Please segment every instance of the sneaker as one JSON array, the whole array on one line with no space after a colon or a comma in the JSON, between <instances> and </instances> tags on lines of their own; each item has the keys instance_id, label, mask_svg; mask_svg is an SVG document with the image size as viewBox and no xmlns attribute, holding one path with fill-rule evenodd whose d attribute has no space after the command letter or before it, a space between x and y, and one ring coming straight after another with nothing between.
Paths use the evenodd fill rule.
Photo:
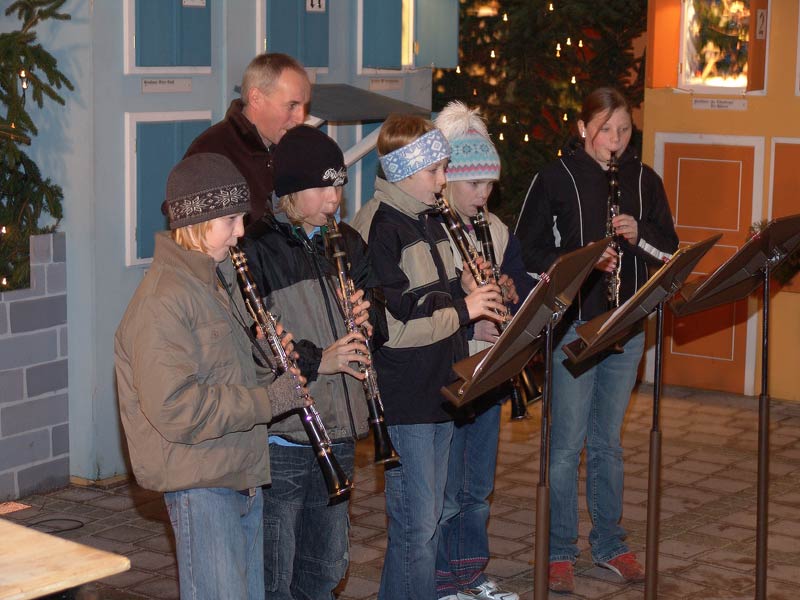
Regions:
<instances>
[{"instance_id":1,"label":"sneaker","mask_svg":"<svg viewBox=\"0 0 800 600\"><path fill-rule=\"evenodd\" d=\"M554 592L563 593L573 592L575 588L574 577L574 569L573 564L569 561L557 561L549 563L549 589Z\"/></svg>"},{"instance_id":2,"label":"sneaker","mask_svg":"<svg viewBox=\"0 0 800 600\"><path fill-rule=\"evenodd\" d=\"M640 582L645 580L645 571L642 565L638 561L634 552L627 552L613 558L606 562L598 562L597 565L608 569L614 572L627 582Z\"/></svg>"},{"instance_id":3,"label":"sneaker","mask_svg":"<svg viewBox=\"0 0 800 600\"><path fill-rule=\"evenodd\" d=\"M458 600L458 596L456 594L453 594L438 598L438 600Z\"/></svg>"},{"instance_id":4,"label":"sneaker","mask_svg":"<svg viewBox=\"0 0 800 600\"><path fill-rule=\"evenodd\" d=\"M485 582L473 588L459 591L457 595L459 600L519 600L518 594L514 592L501 590L494 581L486 580Z\"/></svg>"}]
</instances>

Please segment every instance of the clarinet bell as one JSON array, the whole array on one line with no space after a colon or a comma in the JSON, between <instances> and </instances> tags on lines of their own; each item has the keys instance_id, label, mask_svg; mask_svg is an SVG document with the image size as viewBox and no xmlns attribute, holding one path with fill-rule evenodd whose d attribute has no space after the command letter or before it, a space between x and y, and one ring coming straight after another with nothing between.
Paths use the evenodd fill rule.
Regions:
<instances>
[{"instance_id":1,"label":"clarinet bell","mask_svg":"<svg viewBox=\"0 0 800 600\"><path fill-rule=\"evenodd\" d=\"M511 405L511 420L521 420L529 417L527 410L527 400L521 375L512 378L511 393L510 399Z\"/></svg>"},{"instance_id":2,"label":"clarinet bell","mask_svg":"<svg viewBox=\"0 0 800 600\"><path fill-rule=\"evenodd\" d=\"M520 374L520 378L527 400L527 404L531 404L540 400L542 395L542 387L541 383L543 380L543 365L539 362L533 362L526 366Z\"/></svg>"},{"instance_id":3,"label":"clarinet bell","mask_svg":"<svg viewBox=\"0 0 800 600\"><path fill-rule=\"evenodd\" d=\"M373 423L372 431L374 444L375 455L374 464L384 464L384 470L389 470L400 465L400 457L392 445L387 429L382 416L377 423Z\"/></svg>"},{"instance_id":4,"label":"clarinet bell","mask_svg":"<svg viewBox=\"0 0 800 600\"><path fill-rule=\"evenodd\" d=\"M328 490L328 505L332 506L349 499L352 483L342 469L328 447L319 451L317 455L317 460Z\"/></svg>"}]
</instances>

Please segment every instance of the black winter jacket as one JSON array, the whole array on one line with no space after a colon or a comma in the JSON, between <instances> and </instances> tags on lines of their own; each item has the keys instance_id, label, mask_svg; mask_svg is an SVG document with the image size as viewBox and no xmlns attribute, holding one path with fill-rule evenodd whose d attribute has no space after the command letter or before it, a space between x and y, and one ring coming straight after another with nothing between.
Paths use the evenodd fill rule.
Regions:
<instances>
[{"instance_id":1,"label":"black winter jacket","mask_svg":"<svg viewBox=\"0 0 800 600\"><path fill-rule=\"evenodd\" d=\"M368 413L361 381L345 374L323 375L318 373L323 349L347 333L336 296L338 282L336 268L326 257L323 236L318 233L309 240L303 229L269 217L253 225L241 242L250 269L261 294L265 297L268 310L280 316L281 324L295 337L295 350L301 355L297 365L309 382L309 391L332 440L362 437L366 434ZM364 289L368 296L377 283L366 256L366 246L358 233L344 222L339 227L351 265L350 273L357 289ZM290 418L270 425L270 432L299 443L308 443L299 419ZM370 318L377 331L380 327L378 311L373 309Z\"/></svg>"},{"instance_id":2,"label":"black winter jacket","mask_svg":"<svg viewBox=\"0 0 800 600\"><path fill-rule=\"evenodd\" d=\"M559 256L605 237L609 188L607 172L577 144L573 143L562 158L551 163L534 176L522 207L515 232L522 245L524 262L529 273L545 272ZM661 265L677 248L678 240L661 178L649 167L641 162L630 145L619 159L619 182L621 193L621 213L634 216L638 223L639 240L635 247L623 240L621 247L624 253L621 272L620 303L627 301L648 278L648 265ZM569 314L580 320L589 320L609 310L603 273L592 269Z\"/></svg>"}]
</instances>

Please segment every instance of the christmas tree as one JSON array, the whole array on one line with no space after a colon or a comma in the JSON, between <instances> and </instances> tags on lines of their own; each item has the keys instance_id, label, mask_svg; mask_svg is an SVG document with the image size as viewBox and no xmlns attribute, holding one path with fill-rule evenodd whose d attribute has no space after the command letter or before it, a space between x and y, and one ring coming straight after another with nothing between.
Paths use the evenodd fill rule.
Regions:
<instances>
[{"instance_id":1,"label":"christmas tree","mask_svg":"<svg viewBox=\"0 0 800 600\"><path fill-rule=\"evenodd\" d=\"M72 91L72 84L58 69L56 59L39 44L34 29L40 23L48 19L67 20L70 16L59 11L66 0L19 0L11 3L5 11L6 17L15 13L21 24L20 29L0 34L0 106L5 108L5 114L0 113L0 291L29 287L29 236L54 231L62 215L63 190L42 175L36 164L22 149L39 132L25 106L29 96L41 109L45 97L64 105L64 99L55 91L64 87ZM45 213L56 219L56 224L44 227L38 224Z\"/></svg>"},{"instance_id":2,"label":"christmas tree","mask_svg":"<svg viewBox=\"0 0 800 600\"><path fill-rule=\"evenodd\" d=\"M556 158L558 151L575 132L575 123L582 98L597 86L616 86L636 108L643 100L644 56L634 56L633 41L643 35L646 24L646 4L644 0L551 0L461 0L460 21L459 66L455 69L434 71L433 110L440 110L450 100L457 99L481 108L501 157L503 170L491 208L512 225L532 177L542 166Z\"/></svg>"}]
</instances>

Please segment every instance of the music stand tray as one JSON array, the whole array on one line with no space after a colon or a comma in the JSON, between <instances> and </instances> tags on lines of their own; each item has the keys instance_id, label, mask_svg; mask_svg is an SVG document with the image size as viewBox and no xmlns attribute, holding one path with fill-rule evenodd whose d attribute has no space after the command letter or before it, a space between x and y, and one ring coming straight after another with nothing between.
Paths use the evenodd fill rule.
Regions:
<instances>
[{"instance_id":1,"label":"music stand tray","mask_svg":"<svg viewBox=\"0 0 800 600\"><path fill-rule=\"evenodd\" d=\"M773 269L800 246L800 214L773 220L761 231L749 239L738 251L706 278L690 283L683 287L670 303L671 310L678 316L682 316L745 298L763 283L762 275L764 266L768 261Z\"/></svg>"},{"instance_id":2,"label":"music stand tray","mask_svg":"<svg viewBox=\"0 0 800 600\"><path fill-rule=\"evenodd\" d=\"M544 328L555 314L559 320L570 305L585 279L611 240L605 238L559 257L544 274L492 347L454 364L453 369L459 379L454 383L441 388L442 394L457 407L465 405L519 373L539 348L540 343L537 339Z\"/></svg>"},{"instance_id":3,"label":"music stand tray","mask_svg":"<svg viewBox=\"0 0 800 600\"><path fill-rule=\"evenodd\" d=\"M680 249L627 301L618 308L603 314L576 328L576 332L581 337L562 347L571 363L579 363L595 355L627 335L635 324L649 315L659 303L665 301L678 291L697 263L714 244L720 239L722 234L718 234L700 242L691 244Z\"/></svg>"}]
</instances>

